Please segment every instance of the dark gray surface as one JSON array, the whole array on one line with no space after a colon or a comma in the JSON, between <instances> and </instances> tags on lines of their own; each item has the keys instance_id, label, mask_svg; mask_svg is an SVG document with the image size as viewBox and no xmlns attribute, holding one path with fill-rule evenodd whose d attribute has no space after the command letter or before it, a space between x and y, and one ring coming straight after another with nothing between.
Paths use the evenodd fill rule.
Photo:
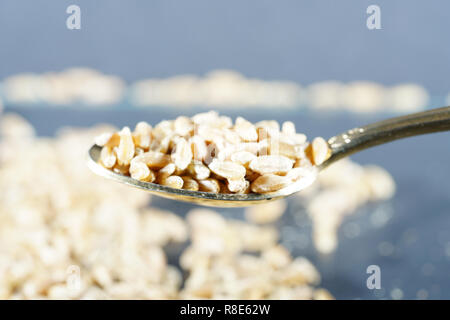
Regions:
<instances>
[{"instance_id":1,"label":"dark gray surface","mask_svg":"<svg viewBox=\"0 0 450 320\"><path fill-rule=\"evenodd\" d=\"M391 298L391 291L395 288L401 288L405 298L414 299L418 296L439 299L450 299L450 278L448 272L450 265L450 167L450 133L440 133L398 141L357 154L352 158L360 163L372 163L383 166L392 174L397 184L397 192L394 198L387 202L367 205L346 220L339 232L339 247L333 255L326 257L320 256L313 248L309 237L310 224L300 202L291 200L289 204L289 212L278 224L282 233L282 242L293 250L294 254L306 256L314 262L323 276L322 285L329 290L338 298L355 299L359 298L370 299ZM41 135L52 135L60 127L65 125L88 126L101 122L113 123L119 126L132 125L143 119L155 124L163 119L170 119L180 114L193 114L194 109L184 113L174 109L130 110L113 110L109 111L34 109L16 109L34 124ZM313 136L320 135L328 137L350 128L378 120L390 115L362 116L341 113L327 114L300 112L281 113L274 111L258 112L242 114L252 121L275 118L281 121L288 119L295 121L298 130ZM366 286L366 267L372 264L380 265L382 290L368 290ZM161 199L155 199L154 205L171 209L183 216L193 205ZM223 215L242 219L242 209L221 209ZM386 223L378 227L373 226L373 219L385 216ZM391 255L382 255L383 246L394 247ZM355 227L361 231L358 236L352 236Z\"/></svg>"}]
</instances>

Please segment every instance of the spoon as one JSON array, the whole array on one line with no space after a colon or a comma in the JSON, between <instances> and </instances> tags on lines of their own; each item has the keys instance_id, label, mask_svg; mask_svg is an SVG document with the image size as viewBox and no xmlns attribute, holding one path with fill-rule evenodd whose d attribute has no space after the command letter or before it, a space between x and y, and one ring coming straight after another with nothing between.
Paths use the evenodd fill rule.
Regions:
<instances>
[{"instance_id":1,"label":"spoon","mask_svg":"<svg viewBox=\"0 0 450 320\"><path fill-rule=\"evenodd\" d=\"M330 138L328 142L331 152L330 157L322 164L307 170L304 176L284 189L272 193L260 194L251 193L247 194L221 194L172 188L154 183L139 181L127 176L116 173L103 167L99 163L101 147L93 144L88 153L88 167L96 174L146 191L155 195L175 200L179 200L208 206L223 207L243 207L267 202L283 198L302 190L311 185L316 179L319 172L331 164L338 160L365 149L392 141L412 136L450 130L450 106L426 111L389 119L353 129Z\"/></svg>"}]
</instances>

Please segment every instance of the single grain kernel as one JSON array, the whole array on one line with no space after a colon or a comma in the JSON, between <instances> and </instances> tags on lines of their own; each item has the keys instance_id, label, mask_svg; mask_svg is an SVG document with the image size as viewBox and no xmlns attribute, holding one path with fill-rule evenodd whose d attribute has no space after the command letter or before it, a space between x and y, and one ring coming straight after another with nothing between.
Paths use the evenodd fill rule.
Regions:
<instances>
[{"instance_id":1,"label":"single grain kernel","mask_svg":"<svg viewBox=\"0 0 450 320\"><path fill-rule=\"evenodd\" d=\"M193 159L195 160L202 161L204 160L207 154L207 146L205 140L199 136L192 136L189 141L191 146L191 150L193 155Z\"/></svg>"},{"instance_id":2,"label":"single grain kernel","mask_svg":"<svg viewBox=\"0 0 450 320\"><path fill-rule=\"evenodd\" d=\"M218 113L215 111L208 111L210 112L199 113L195 115L192 117L192 121L196 124L209 124L215 122L219 117Z\"/></svg>"},{"instance_id":3,"label":"single grain kernel","mask_svg":"<svg viewBox=\"0 0 450 320\"><path fill-rule=\"evenodd\" d=\"M245 193L248 191L250 184L246 179L242 178L243 179L235 180L227 180L227 187L229 191L236 193Z\"/></svg>"},{"instance_id":4,"label":"single grain kernel","mask_svg":"<svg viewBox=\"0 0 450 320\"><path fill-rule=\"evenodd\" d=\"M187 172L194 178L197 180L202 180L207 179L210 175L210 169L201 162L199 161L194 161L189 164L187 168Z\"/></svg>"},{"instance_id":5,"label":"single grain kernel","mask_svg":"<svg viewBox=\"0 0 450 320\"><path fill-rule=\"evenodd\" d=\"M312 154L313 160L315 165L319 165L321 164L328 159L331 154L331 151L327 142L321 137L317 137L313 140L312 145Z\"/></svg>"},{"instance_id":6,"label":"single grain kernel","mask_svg":"<svg viewBox=\"0 0 450 320\"><path fill-rule=\"evenodd\" d=\"M304 147L301 145L294 145L283 142L280 141L278 147L278 154L289 158L294 159L302 157L304 153ZM271 154L273 154L272 151Z\"/></svg>"},{"instance_id":7,"label":"single grain kernel","mask_svg":"<svg viewBox=\"0 0 450 320\"><path fill-rule=\"evenodd\" d=\"M220 152L220 147L223 147L223 141L220 139L217 140L217 141L209 143L207 146L207 150L206 155L203 160L203 162L207 165L208 165L215 159L220 159L219 156ZM221 160L225 160L223 159L221 159Z\"/></svg>"},{"instance_id":8,"label":"single grain kernel","mask_svg":"<svg viewBox=\"0 0 450 320\"><path fill-rule=\"evenodd\" d=\"M238 133L235 132L230 129L224 129L223 132L223 134L225 141L234 145L241 143L241 139Z\"/></svg>"},{"instance_id":9,"label":"single grain kernel","mask_svg":"<svg viewBox=\"0 0 450 320\"><path fill-rule=\"evenodd\" d=\"M152 169L158 169L162 168L168 164L170 163L170 156L156 151L149 151L135 157L132 161L138 162L142 162L144 163Z\"/></svg>"},{"instance_id":10,"label":"single grain kernel","mask_svg":"<svg viewBox=\"0 0 450 320\"><path fill-rule=\"evenodd\" d=\"M234 147L229 144L228 144L222 139L216 141L209 144L207 148L207 154L204 160L205 163L209 165L214 159L221 160L226 160L233 151L234 153ZM230 150L229 146L233 147Z\"/></svg>"},{"instance_id":11,"label":"single grain kernel","mask_svg":"<svg viewBox=\"0 0 450 320\"><path fill-rule=\"evenodd\" d=\"M183 189L194 191L198 191L199 189L199 185L197 181L191 177L189 176L184 176L180 177L183 179Z\"/></svg>"},{"instance_id":12,"label":"single grain kernel","mask_svg":"<svg viewBox=\"0 0 450 320\"><path fill-rule=\"evenodd\" d=\"M256 127L250 122L241 117L238 117L235 124L234 129L238 134L244 142L245 141L252 142L257 141L258 137L258 134L256 130Z\"/></svg>"},{"instance_id":13,"label":"single grain kernel","mask_svg":"<svg viewBox=\"0 0 450 320\"><path fill-rule=\"evenodd\" d=\"M280 145L279 147L280 141L280 137L278 133L273 135L271 135L273 136L266 140L262 140L267 142L267 149L266 153L259 155L280 155Z\"/></svg>"},{"instance_id":14,"label":"single grain kernel","mask_svg":"<svg viewBox=\"0 0 450 320\"><path fill-rule=\"evenodd\" d=\"M259 148L258 153L259 157L261 155L267 155L269 154L270 144L270 139L266 139L258 142L258 146Z\"/></svg>"},{"instance_id":15,"label":"single grain kernel","mask_svg":"<svg viewBox=\"0 0 450 320\"><path fill-rule=\"evenodd\" d=\"M231 160L232 161L240 164L247 167L252 160L256 158L256 157L253 153L246 151L240 151L232 154L230 158Z\"/></svg>"},{"instance_id":16,"label":"single grain kernel","mask_svg":"<svg viewBox=\"0 0 450 320\"><path fill-rule=\"evenodd\" d=\"M235 152L246 151L251 153L255 155L257 155L265 151L268 145L266 140L262 140L264 141L256 142L243 142L239 144L235 147Z\"/></svg>"},{"instance_id":17,"label":"single grain kernel","mask_svg":"<svg viewBox=\"0 0 450 320\"><path fill-rule=\"evenodd\" d=\"M144 149L148 149L150 146L151 141L152 127L146 122L143 121L138 123L137 124L134 131L134 140L136 145Z\"/></svg>"},{"instance_id":18,"label":"single grain kernel","mask_svg":"<svg viewBox=\"0 0 450 320\"><path fill-rule=\"evenodd\" d=\"M215 121L215 126L224 129L231 128L233 123L232 119L230 117L226 116L220 116L218 120Z\"/></svg>"},{"instance_id":19,"label":"single grain kernel","mask_svg":"<svg viewBox=\"0 0 450 320\"><path fill-rule=\"evenodd\" d=\"M217 142L221 140L223 140L223 133L220 129L215 127L211 127L207 125L200 125L195 127L196 134L202 138L207 142Z\"/></svg>"},{"instance_id":20,"label":"single grain kernel","mask_svg":"<svg viewBox=\"0 0 450 320\"><path fill-rule=\"evenodd\" d=\"M155 180L156 176L154 172L150 170L148 166L144 163L140 162L132 162L129 169L130 174L132 178L137 180L149 182L153 182Z\"/></svg>"},{"instance_id":21,"label":"single grain kernel","mask_svg":"<svg viewBox=\"0 0 450 320\"><path fill-rule=\"evenodd\" d=\"M280 176L272 174L267 174L259 177L254 181L252 182L251 186L251 190L256 193L265 193L277 191L284 188L288 186L291 181L287 178L283 176Z\"/></svg>"},{"instance_id":22,"label":"single grain kernel","mask_svg":"<svg viewBox=\"0 0 450 320\"><path fill-rule=\"evenodd\" d=\"M179 116L174 122L174 127L175 133L181 136L188 136L194 129L194 124L190 118L183 116Z\"/></svg>"},{"instance_id":23,"label":"single grain kernel","mask_svg":"<svg viewBox=\"0 0 450 320\"><path fill-rule=\"evenodd\" d=\"M128 165L133 158L135 153L135 148L133 140L130 129L128 127L124 127L119 133L120 138L120 142L118 147L116 150L117 162L122 165Z\"/></svg>"},{"instance_id":24,"label":"single grain kernel","mask_svg":"<svg viewBox=\"0 0 450 320\"><path fill-rule=\"evenodd\" d=\"M223 161L215 159L209 164L209 166L210 170L216 174L224 178L232 180L238 180L244 178L246 171L245 167L239 164L235 163L231 161Z\"/></svg>"},{"instance_id":25,"label":"single grain kernel","mask_svg":"<svg viewBox=\"0 0 450 320\"><path fill-rule=\"evenodd\" d=\"M116 156L112 149L106 146L102 148L100 156L101 164L102 162L103 166L110 169L111 168L116 164Z\"/></svg>"},{"instance_id":26,"label":"single grain kernel","mask_svg":"<svg viewBox=\"0 0 450 320\"><path fill-rule=\"evenodd\" d=\"M175 150L172 154L171 157L177 168L177 169L182 170L186 169L191 162L193 157L191 147L187 141L183 138L180 138L175 140L176 146L175 145Z\"/></svg>"},{"instance_id":27,"label":"single grain kernel","mask_svg":"<svg viewBox=\"0 0 450 320\"><path fill-rule=\"evenodd\" d=\"M218 180L211 178L206 178L208 179L198 180L199 188L200 191L216 193L219 193L220 191L220 185Z\"/></svg>"},{"instance_id":28,"label":"single grain kernel","mask_svg":"<svg viewBox=\"0 0 450 320\"><path fill-rule=\"evenodd\" d=\"M289 121L285 121L282 125L282 130L281 128L282 133L283 133L290 136L296 134L296 130L295 125L293 122Z\"/></svg>"},{"instance_id":29,"label":"single grain kernel","mask_svg":"<svg viewBox=\"0 0 450 320\"><path fill-rule=\"evenodd\" d=\"M160 141L166 137L168 137L172 136L174 132L173 129L173 121L163 120L165 121L162 121L158 124L155 127L152 131L152 134L154 138Z\"/></svg>"},{"instance_id":30,"label":"single grain kernel","mask_svg":"<svg viewBox=\"0 0 450 320\"><path fill-rule=\"evenodd\" d=\"M280 128L279 123L275 120L264 120L255 124L256 127L259 128L265 129L269 135L269 137L271 133L278 133L280 132Z\"/></svg>"},{"instance_id":31,"label":"single grain kernel","mask_svg":"<svg viewBox=\"0 0 450 320\"><path fill-rule=\"evenodd\" d=\"M179 176L172 175L172 176L167 177L160 180L160 184L173 188L177 189L181 189L182 188L184 183L183 179Z\"/></svg>"},{"instance_id":32,"label":"single grain kernel","mask_svg":"<svg viewBox=\"0 0 450 320\"><path fill-rule=\"evenodd\" d=\"M176 169L176 167L174 163L169 163L158 171L158 180L163 179L175 173Z\"/></svg>"},{"instance_id":33,"label":"single grain kernel","mask_svg":"<svg viewBox=\"0 0 450 320\"><path fill-rule=\"evenodd\" d=\"M249 166L251 170L258 173L262 175L267 174L284 174L288 172L292 167L294 162L290 159L286 157L278 155L269 155L267 156L260 156L251 161Z\"/></svg>"},{"instance_id":34,"label":"single grain kernel","mask_svg":"<svg viewBox=\"0 0 450 320\"><path fill-rule=\"evenodd\" d=\"M281 133L279 139L280 137L280 142L282 142L294 145L301 145L305 143L306 143L307 139L306 135L298 133L293 135L287 135L283 133Z\"/></svg>"},{"instance_id":35,"label":"single grain kernel","mask_svg":"<svg viewBox=\"0 0 450 320\"><path fill-rule=\"evenodd\" d=\"M105 146L112 148L118 146L120 141L120 137L118 133L103 133L95 138L94 143L97 145L102 147Z\"/></svg>"},{"instance_id":36,"label":"single grain kernel","mask_svg":"<svg viewBox=\"0 0 450 320\"><path fill-rule=\"evenodd\" d=\"M225 142L220 148L218 151L217 157L215 157L219 160L230 160L231 156L231 155L235 153L236 146Z\"/></svg>"},{"instance_id":37,"label":"single grain kernel","mask_svg":"<svg viewBox=\"0 0 450 320\"><path fill-rule=\"evenodd\" d=\"M286 177L292 181L294 182L298 180L303 177L307 176L311 174L311 168L297 167L296 168L292 168L285 176Z\"/></svg>"}]
</instances>

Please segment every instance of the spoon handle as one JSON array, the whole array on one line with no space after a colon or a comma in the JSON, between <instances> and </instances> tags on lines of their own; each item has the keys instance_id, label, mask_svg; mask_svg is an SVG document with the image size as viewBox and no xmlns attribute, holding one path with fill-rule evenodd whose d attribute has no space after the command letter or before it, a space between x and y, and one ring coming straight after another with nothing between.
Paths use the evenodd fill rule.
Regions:
<instances>
[{"instance_id":1,"label":"spoon handle","mask_svg":"<svg viewBox=\"0 0 450 320\"><path fill-rule=\"evenodd\" d=\"M331 155L329 159L321 165L324 167L342 158L371 147L407 137L430 133L450 130L450 107L443 107L426 111L388 119L361 127L353 129L330 138L328 142L331 149Z\"/></svg>"}]
</instances>

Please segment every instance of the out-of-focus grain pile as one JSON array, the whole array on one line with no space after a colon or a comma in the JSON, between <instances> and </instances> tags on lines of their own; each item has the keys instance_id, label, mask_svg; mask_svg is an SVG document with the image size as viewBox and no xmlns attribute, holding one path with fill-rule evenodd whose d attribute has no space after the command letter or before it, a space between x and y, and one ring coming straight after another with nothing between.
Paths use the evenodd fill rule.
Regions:
<instances>
[{"instance_id":1,"label":"out-of-focus grain pile","mask_svg":"<svg viewBox=\"0 0 450 320\"><path fill-rule=\"evenodd\" d=\"M186 217L192 233L192 244L185 250L180 259L180 263L183 268L189 271L189 276L180 294L180 298L193 299L199 298L242 299L330 299L333 297L324 289L317 289L313 288L320 282L320 275L312 264L306 259L302 257L293 258L285 248L277 244L278 234L275 228L268 226L259 226L236 220L227 220L217 213L208 209L197 209L190 212Z\"/></svg>"},{"instance_id":2,"label":"out-of-focus grain pile","mask_svg":"<svg viewBox=\"0 0 450 320\"><path fill-rule=\"evenodd\" d=\"M201 107L208 108L212 106L222 109L251 108L278 108L293 109L304 107L316 110L343 110L359 113L366 113L384 111L401 113L418 111L427 107L430 97L426 89L419 84L411 83L401 83L391 86L385 86L379 83L368 81L355 81L346 83L337 81L321 81L305 86L293 81L250 78L234 70L214 70L202 76L185 74L164 78L150 78L138 80L128 86L120 77L104 74L96 70L87 68L70 68L59 72L15 74L3 79L0 92L8 103L29 106L38 105L72 106L76 103L89 107L112 106L124 101L139 107Z\"/></svg>"},{"instance_id":3,"label":"out-of-focus grain pile","mask_svg":"<svg viewBox=\"0 0 450 320\"><path fill-rule=\"evenodd\" d=\"M343 159L324 170L319 176L317 181L309 188L298 194L300 198L306 205L307 211L312 220L314 244L319 252L327 254L335 250L338 244L337 233L339 227L346 216L354 213L356 209L369 202L386 200L392 197L395 192L395 182L389 173L382 168L374 165L370 165L362 166L348 159Z\"/></svg>"},{"instance_id":4,"label":"out-of-focus grain pile","mask_svg":"<svg viewBox=\"0 0 450 320\"><path fill-rule=\"evenodd\" d=\"M278 233L276 229L239 221L227 220L214 211L196 210L188 214L187 223L177 215L147 206L151 198L146 193L100 179L92 175L85 167L86 148L92 143L95 136L108 129L105 125L91 129L65 129L54 138L36 138L32 127L18 115L8 114L1 117L0 164L0 280L0 298L11 299L70 298L74 299L137 298L253 298L319 299L332 298L325 289L315 289L321 277L314 267L303 257L291 257L288 251L278 244ZM188 272L184 285L181 270L168 264L164 246L170 242L185 242L190 238L191 242L180 258L180 264Z\"/></svg>"},{"instance_id":5,"label":"out-of-focus grain pile","mask_svg":"<svg viewBox=\"0 0 450 320\"><path fill-rule=\"evenodd\" d=\"M337 232L346 216L350 215L362 206L370 202L386 200L392 197L395 192L395 182L389 173L381 167L373 165L362 166L348 159L343 159L329 167L319 174L318 179L308 188L297 194L293 201L300 201L311 219L313 240L315 247L320 253L327 254L332 253L336 248L338 244ZM257 224L269 224L278 220L286 210L286 201L282 200L246 208L246 219Z\"/></svg>"},{"instance_id":6,"label":"out-of-focus grain pile","mask_svg":"<svg viewBox=\"0 0 450 320\"><path fill-rule=\"evenodd\" d=\"M136 105L144 107L154 105L167 105L180 107L199 106L209 106L213 105L220 108L262 107L271 108L275 107L290 108L301 105L304 101L305 95L303 88L297 83L289 81L270 81L247 78L238 72L230 70L215 70L202 77L194 75L180 75L163 79L150 78L135 82L131 87L131 98Z\"/></svg>"},{"instance_id":7,"label":"out-of-focus grain pile","mask_svg":"<svg viewBox=\"0 0 450 320\"><path fill-rule=\"evenodd\" d=\"M428 105L429 95L425 88L417 84L411 83L403 83L392 86L386 86L372 81L355 81L347 83L335 81L325 81L317 82L305 87L298 83L290 81L270 81L246 77L238 72L230 70L215 70L202 77L191 75L180 75L163 79L151 78L138 81L131 86L130 91L132 102L138 106L144 107L153 106L174 106L181 107L202 106L207 107L213 105L219 108L265 108L294 108L302 106L318 110L346 110L351 112L364 113L381 111L396 112L411 112L423 109Z\"/></svg>"},{"instance_id":8,"label":"out-of-focus grain pile","mask_svg":"<svg viewBox=\"0 0 450 320\"><path fill-rule=\"evenodd\" d=\"M40 74L29 73L17 74L4 79L3 84L3 90L5 97L9 103L28 104L36 104L40 103L60 106L78 103L94 106L100 106L113 104L119 102L123 97L124 92L126 88L123 80L117 76L107 75L95 70L87 68L71 68L58 72L51 72Z\"/></svg>"},{"instance_id":9,"label":"out-of-focus grain pile","mask_svg":"<svg viewBox=\"0 0 450 320\"><path fill-rule=\"evenodd\" d=\"M0 276L0 298L93 298L104 297L127 298L176 298L181 279L179 272L168 265L161 246L171 240L186 241L187 231L184 222L172 213L163 214L151 209L143 209L150 199L147 194L98 179L86 170L84 160L86 146L91 143L93 137L101 128L90 130L67 130L58 135L57 139L37 138L33 137L33 128L17 115L5 115L1 122L2 139L0 145L1 162L0 167Z\"/></svg>"}]
</instances>

